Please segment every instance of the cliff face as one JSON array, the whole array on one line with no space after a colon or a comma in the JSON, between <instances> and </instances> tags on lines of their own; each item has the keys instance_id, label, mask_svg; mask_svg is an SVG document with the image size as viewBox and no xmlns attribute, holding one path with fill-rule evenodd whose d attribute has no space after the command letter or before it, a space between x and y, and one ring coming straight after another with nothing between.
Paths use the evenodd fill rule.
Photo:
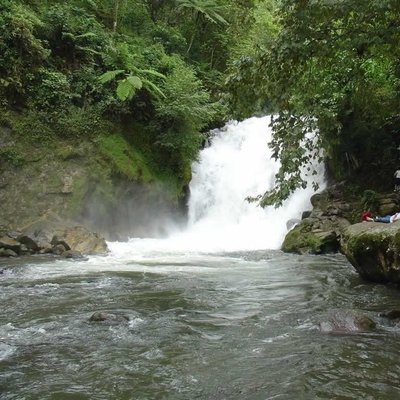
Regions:
<instances>
[{"instance_id":1,"label":"cliff face","mask_svg":"<svg viewBox=\"0 0 400 400\"><path fill-rule=\"evenodd\" d=\"M65 219L74 220L104 235L109 239L123 239L129 236L157 236L162 235L170 219L181 219L184 213L183 200L179 200L177 194L167 185L157 178L129 179L118 172L113 160L100 150L98 143L89 139L72 141L53 140L45 143L25 142L8 128L1 127L0 135L0 225L7 229L17 229L34 221L46 214L54 213ZM127 163L136 161L128 158Z\"/></svg>"}]
</instances>

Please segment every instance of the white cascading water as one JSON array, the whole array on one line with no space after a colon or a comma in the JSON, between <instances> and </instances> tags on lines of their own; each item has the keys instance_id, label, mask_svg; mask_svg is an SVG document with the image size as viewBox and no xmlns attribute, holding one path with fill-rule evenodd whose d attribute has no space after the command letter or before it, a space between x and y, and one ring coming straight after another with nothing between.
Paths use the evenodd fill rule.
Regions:
<instances>
[{"instance_id":1,"label":"white cascading water","mask_svg":"<svg viewBox=\"0 0 400 400\"><path fill-rule=\"evenodd\" d=\"M324 172L322 165L317 166L318 176L310 177L308 188L304 190L297 190L278 210L272 207L262 208L255 203L249 203L245 197L255 196L273 187L275 173L279 167L279 163L271 158L271 151L267 144L271 140L270 117L254 118L239 123L231 122L223 129L215 132L210 146L201 151L199 161L193 165L193 176L190 186L189 217L188 227L184 231L172 233L168 239L133 239L126 243L109 243L113 253L123 257L151 252L207 252L214 252L271 249L279 249L287 231L287 221L291 219L299 219L303 210L310 209L310 197L314 193L310 183L316 179L322 189L325 185L323 178Z\"/></svg>"}]
</instances>

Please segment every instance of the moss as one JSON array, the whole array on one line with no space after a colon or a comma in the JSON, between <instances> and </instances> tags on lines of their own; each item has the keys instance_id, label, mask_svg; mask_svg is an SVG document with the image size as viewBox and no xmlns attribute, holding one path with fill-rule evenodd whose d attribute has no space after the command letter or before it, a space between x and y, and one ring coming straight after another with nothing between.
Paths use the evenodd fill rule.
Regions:
<instances>
[{"instance_id":1,"label":"moss","mask_svg":"<svg viewBox=\"0 0 400 400\"><path fill-rule=\"evenodd\" d=\"M72 196L68 203L67 210L68 214L72 217L76 217L80 214L83 202L87 192L87 186L88 178L85 176L76 177L73 181L72 190Z\"/></svg>"},{"instance_id":2,"label":"moss","mask_svg":"<svg viewBox=\"0 0 400 400\"><path fill-rule=\"evenodd\" d=\"M5 148L0 149L0 166L2 162L3 163L8 163L14 166L14 167L18 167L22 166L25 162L24 157L14 148L9 147L5 147Z\"/></svg>"},{"instance_id":3,"label":"moss","mask_svg":"<svg viewBox=\"0 0 400 400\"><path fill-rule=\"evenodd\" d=\"M295 253L309 253L318 254L322 252L323 241L314 234L310 232L305 233L298 229L295 228L289 232L288 232L282 245L282 250L286 252Z\"/></svg>"},{"instance_id":4,"label":"moss","mask_svg":"<svg viewBox=\"0 0 400 400\"><path fill-rule=\"evenodd\" d=\"M383 233L379 234L375 232L374 234L369 234L367 233L360 236L356 236L352 237L347 240L346 246L353 254L374 253L381 248L388 248L390 244L390 237L388 237Z\"/></svg>"},{"instance_id":5,"label":"moss","mask_svg":"<svg viewBox=\"0 0 400 400\"><path fill-rule=\"evenodd\" d=\"M97 142L99 147L99 151L112 163L113 170L131 180L139 180L146 183L150 182L154 179L154 175L147 165L147 163L144 157L138 150L133 148L122 136L115 134L111 135L104 135L100 136Z\"/></svg>"},{"instance_id":6,"label":"moss","mask_svg":"<svg viewBox=\"0 0 400 400\"><path fill-rule=\"evenodd\" d=\"M83 158L85 155L83 150L81 147L71 144L67 144L63 145L60 143L55 151L55 156L64 161L65 161L73 159Z\"/></svg>"}]
</instances>

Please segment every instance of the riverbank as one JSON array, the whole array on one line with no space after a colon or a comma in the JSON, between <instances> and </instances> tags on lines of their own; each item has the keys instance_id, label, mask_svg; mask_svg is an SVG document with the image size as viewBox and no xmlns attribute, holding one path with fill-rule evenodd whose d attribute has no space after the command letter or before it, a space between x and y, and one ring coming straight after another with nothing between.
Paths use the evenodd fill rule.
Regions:
<instances>
[{"instance_id":1,"label":"riverbank","mask_svg":"<svg viewBox=\"0 0 400 400\"><path fill-rule=\"evenodd\" d=\"M17 231L0 231L0 257L14 257L21 256L50 254L64 258L82 259L85 255L103 255L108 252L108 248L105 239L98 234L90 231L85 228L70 221L66 221L55 215L47 215Z\"/></svg>"},{"instance_id":2,"label":"riverbank","mask_svg":"<svg viewBox=\"0 0 400 400\"><path fill-rule=\"evenodd\" d=\"M367 280L385 283L389 282L396 283L400 282L400 223L389 224L370 222L361 222L360 217L361 212L367 208L366 197L346 194L346 184L332 185L322 192L312 196L311 201L313 209L305 211L301 220L288 232L282 245L282 250L289 253L308 254L322 254L339 252L343 253L361 276ZM397 192L383 193L376 193L369 190L368 195L374 194L374 207L377 215L395 214L400 208L400 196Z\"/></svg>"}]
</instances>

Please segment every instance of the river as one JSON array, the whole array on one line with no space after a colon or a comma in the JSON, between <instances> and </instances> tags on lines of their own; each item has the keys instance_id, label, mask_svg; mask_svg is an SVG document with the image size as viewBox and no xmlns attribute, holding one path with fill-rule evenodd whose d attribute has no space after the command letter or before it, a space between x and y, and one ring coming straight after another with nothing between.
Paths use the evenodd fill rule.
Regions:
<instances>
[{"instance_id":1,"label":"river","mask_svg":"<svg viewBox=\"0 0 400 400\"><path fill-rule=\"evenodd\" d=\"M278 249L286 231L286 219L298 218L308 206L309 191L297 192L281 209L264 210L241 200L265 188L265 170L277 169L263 152L266 119L251 119L242 124L233 124L215 135L212 146L204 150L194 169L188 227L182 232L171 226L169 238L135 238L123 243L109 243L110 254L80 262L41 257L1 261L0 288L0 400L45 399L57 400L78 399L230 399L392 399L400 397L399 326L378 316L381 311L398 308L400 293L396 287L364 283L342 255L313 256L284 254ZM330 319L333 314L349 311L366 314L376 321L378 327L370 332L336 335L320 333L319 324ZM88 319L96 310L129 317L129 322L92 322ZM251 169L251 174L245 169L248 159Z\"/></svg>"}]
</instances>

